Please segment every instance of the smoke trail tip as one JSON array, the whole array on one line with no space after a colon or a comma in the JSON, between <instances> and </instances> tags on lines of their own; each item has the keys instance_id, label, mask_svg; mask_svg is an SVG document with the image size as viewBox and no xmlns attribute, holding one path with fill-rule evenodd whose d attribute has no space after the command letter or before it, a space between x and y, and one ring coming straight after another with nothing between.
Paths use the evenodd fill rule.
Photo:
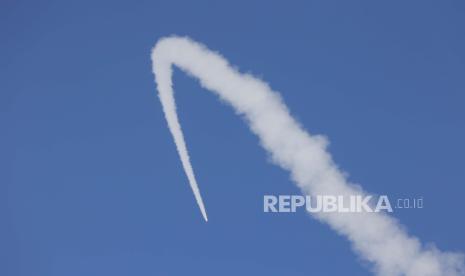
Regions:
<instances>
[{"instance_id":1,"label":"smoke trail tip","mask_svg":"<svg viewBox=\"0 0 465 276\"><path fill-rule=\"evenodd\" d=\"M206 223L207 221L208 223L208 218L204 205L203 207L203 203L202 201L200 209L203 217Z\"/></svg>"}]
</instances>

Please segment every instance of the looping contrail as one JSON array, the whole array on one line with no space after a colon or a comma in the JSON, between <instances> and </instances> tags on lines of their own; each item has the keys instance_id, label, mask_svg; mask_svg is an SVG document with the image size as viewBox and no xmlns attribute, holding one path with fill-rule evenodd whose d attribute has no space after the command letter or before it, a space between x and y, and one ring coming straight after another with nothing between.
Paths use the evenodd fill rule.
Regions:
<instances>
[{"instance_id":1,"label":"looping contrail","mask_svg":"<svg viewBox=\"0 0 465 276\"><path fill-rule=\"evenodd\" d=\"M367 195L359 186L349 183L333 161L326 149L327 141L325 137L317 135L310 135L293 118L278 94L271 89L266 83L250 75L238 72L220 55L209 50L204 46L184 37L168 37L159 40L152 52L153 71L155 76L160 98L168 125L175 142L182 164L204 219L208 220L206 212L189 158L187 149L177 115L172 86L172 66L175 65L187 73L199 79L201 86L215 93L223 100L231 105L237 113L244 117L250 128L259 138L262 146L271 156L274 163L290 172L291 178L306 195ZM315 217L349 239L355 251L365 260L373 264L373 268L378 275L409 275L416 276L465 275L464 258L462 254L456 253L441 252L433 246L426 247L416 238L409 235L395 219L383 213L335 213L315 213Z\"/></svg>"}]
</instances>

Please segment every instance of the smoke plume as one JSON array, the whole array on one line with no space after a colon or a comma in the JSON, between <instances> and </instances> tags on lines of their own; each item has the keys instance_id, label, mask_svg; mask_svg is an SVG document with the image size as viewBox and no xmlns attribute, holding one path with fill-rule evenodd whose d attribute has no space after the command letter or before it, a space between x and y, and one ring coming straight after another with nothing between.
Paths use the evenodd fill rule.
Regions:
<instances>
[{"instance_id":1,"label":"smoke plume","mask_svg":"<svg viewBox=\"0 0 465 276\"><path fill-rule=\"evenodd\" d=\"M259 137L261 145L270 155L274 163L290 172L291 178L306 195L367 195L359 186L349 183L342 172L337 167L326 149L327 141L323 136L310 134L300 126L292 116L278 94L271 89L266 83L250 75L238 72L219 54L211 51L202 45L184 37L168 37L159 40L152 52L153 72L155 76L160 98L169 128L173 137L184 169L203 216L207 221L207 215L194 174L176 111L172 85L172 66L174 65L200 81L201 86L215 93L245 119L253 133ZM464 258L462 254L438 251L434 246L424 246L417 238L410 236L396 220L384 213L334 213L315 213L313 216L349 239L355 252L365 260L372 264L375 272L379 275L410 275L414 276L465 275Z\"/></svg>"}]
</instances>

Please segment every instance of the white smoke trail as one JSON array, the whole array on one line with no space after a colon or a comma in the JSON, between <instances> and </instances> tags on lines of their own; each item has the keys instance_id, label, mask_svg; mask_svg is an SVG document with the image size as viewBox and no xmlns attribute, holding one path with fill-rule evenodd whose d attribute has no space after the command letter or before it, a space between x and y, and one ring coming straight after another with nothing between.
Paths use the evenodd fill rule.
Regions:
<instances>
[{"instance_id":1,"label":"white smoke trail","mask_svg":"<svg viewBox=\"0 0 465 276\"><path fill-rule=\"evenodd\" d=\"M244 117L252 131L259 137L261 144L271 155L273 162L290 172L292 179L305 194L359 195L365 195L361 188L348 182L334 163L326 148L327 142L324 137L307 133L292 117L287 108L277 93L271 90L267 84L250 75L240 73L229 65L222 56L187 38L169 37L159 40L152 52L153 71L155 76L160 98L170 130L173 136L185 171L203 216L207 219L205 210L194 175L177 115L172 86L172 65L175 65L187 73L199 79L202 86L218 94L221 99L232 105L236 112ZM379 275L410 275L415 276L438 275L465 275L463 254L442 252L432 246L424 247L417 238L408 235L399 223L393 218L383 213L314 213L316 218L326 223L339 233L346 236L351 242L354 249L361 257L374 265L375 272Z\"/></svg>"}]
</instances>

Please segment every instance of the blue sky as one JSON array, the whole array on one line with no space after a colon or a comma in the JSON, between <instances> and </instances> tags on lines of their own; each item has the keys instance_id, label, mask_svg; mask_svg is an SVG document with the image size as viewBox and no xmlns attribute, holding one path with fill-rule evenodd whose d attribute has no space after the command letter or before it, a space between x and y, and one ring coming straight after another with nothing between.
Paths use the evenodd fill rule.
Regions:
<instances>
[{"instance_id":1,"label":"blue sky","mask_svg":"<svg viewBox=\"0 0 465 276\"><path fill-rule=\"evenodd\" d=\"M175 71L174 80L179 114L210 221L204 224L184 174L157 98L150 62L150 49L159 38L172 34L187 35L222 53L234 65L263 79L279 92L295 117L312 133L326 134L331 142L329 149L338 165L369 192L397 197L424 197L425 208L418 210L398 210L394 214L410 232L425 242L433 242L442 250L465 251L463 210L465 138L465 4L460 1L304 1L291 4L243 1L224 3L213 1L141 1L137 3L113 1L3 1L0 10L1 57L0 110L1 135L0 176L0 275L226 275L250 274L261 275L370 275L367 267L352 251L347 240L305 214L266 214L262 212L263 194L299 194L286 172L268 162L266 153L258 146L258 140L232 110L179 70Z\"/></svg>"}]
</instances>

